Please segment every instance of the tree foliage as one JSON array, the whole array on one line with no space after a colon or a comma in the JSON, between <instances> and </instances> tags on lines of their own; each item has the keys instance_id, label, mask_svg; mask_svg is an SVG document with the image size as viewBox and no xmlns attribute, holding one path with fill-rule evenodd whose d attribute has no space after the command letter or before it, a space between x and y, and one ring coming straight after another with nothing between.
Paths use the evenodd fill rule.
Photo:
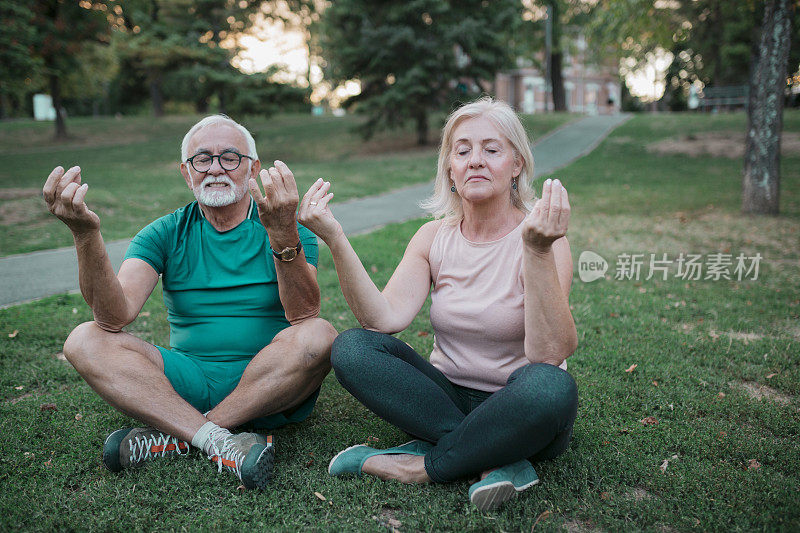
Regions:
<instances>
[{"instance_id":1,"label":"tree foliage","mask_svg":"<svg viewBox=\"0 0 800 533\"><path fill-rule=\"evenodd\" d=\"M198 110L205 111L210 96L217 95L222 112L226 110L227 88L241 74L229 64L237 51L234 41L227 41L232 35L246 31L251 26L262 3L256 0L119 0L118 24L120 48L125 58L144 73L149 85L154 115L163 115L163 86L166 76L176 74L184 80L190 74L194 76L191 89Z\"/></svg>"},{"instance_id":2,"label":"tree foliage","mask_svg":"<svg viewBox=\"0 0 800 533\"><path fill-rule=\"evenodd\" d=\"M330 77L335 81L357 79L361 84L361 93L345 103L369 117L361 131L368 138L380 127L396 128L413 120L419 144L427 143L429 115L482 92L482 82L493 80L497 70L510 64L512 48L506 44L508 37L521 20L521 3L517 0L495 0L491 2L478 0L425 0L370 2L366 0L338 0L325 11L323 19L324 28L323 47Z\"/></svg>"},{"instance_id":3,"label":"tree foliage","mask_svg":"<svg viewBox=\"0 0 800 533\"><path fill-rule=\"evenodd\" d=\"M7 116L10 112L9 98L17 98L29 89L34 79L40 75L42 66L41 58L36 56L35 51L36 29L32 24L32 18L30 10L15 0L0 0L0 18L3 22L3 30L0 34L0 118Z\"/></svg>"},{"instance_id":4,"label":"tree foliage","mask_svg":"<svg viewBox=\"0 0 800 533\"><path fill-rule=\"evenodd\" d=\"M760 0L696 0L676 2L644 0L605 0L594 5L587 29L597 49L623 57L633 58L641 65L647 61L648 55L660 48L673 53L673 62L668 73L667 85L675 92L686 93L690 84L698 81L705 85L747 85L764 10L764 2ZM790 54L790 64L796 69L800 60L800 48L796 44ZM800 30L800 24L795 20L793 32L796 36Z\"/></svg>"},{"instance_id":5,"label":"tree foliage","mask_svg":"<svg viewBox=\"0 0 800 533\"><path fill-rule=\"evenodd\" d=\"M61 102L62 80L80 68L79 59L87 44L92 43L109 43L109 29L107 17L108 7L106 2L85 0L80 2L51 0L34 0L30 5L30 24L33 30L34 58L42 67L43 74L46 78L56 111L55 134L57 138L64 138L67 133Z\"/></svg>"}]
</instances>

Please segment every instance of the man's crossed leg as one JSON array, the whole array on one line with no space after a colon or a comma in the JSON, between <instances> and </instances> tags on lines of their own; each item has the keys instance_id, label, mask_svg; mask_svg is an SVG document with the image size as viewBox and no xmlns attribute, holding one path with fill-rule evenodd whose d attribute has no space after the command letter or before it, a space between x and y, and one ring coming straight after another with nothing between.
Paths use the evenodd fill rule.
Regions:
<instances>
[{"instance_id":1,"label":"man's crossed leg","mask_svg":"<svg viewBox=\"0 0 800 533\"><path fill-rule=\"evenodd\" d=\"M247 488L263 487L270 479L273 460L272 443L260 435L249 433L230 434L231 430L246 423L292 411L307 402L313 404L319 387L330 369L330 348L337 331L323 319L311 318L286 328L278 333L270 344L258 352L246 366L236 387L217 404L209 406L192 405L182 395L192 397L189 391L178 391L165 373L164 357L158 348L126 332L108 332L93 322L83 323L73 330L64 345L64 355L92 388L112 406L151 427L121 430L113 433L105 444L104 463L113 470L141 465L152 457L189 453L189 442L202 449L221 468L226 467L237 475ZM192 383L196 387L203 387L202 383ZM211 407L204 415L200 410ZM279 416L280 420L293 421Z\"/></svg>"}]
</instances>

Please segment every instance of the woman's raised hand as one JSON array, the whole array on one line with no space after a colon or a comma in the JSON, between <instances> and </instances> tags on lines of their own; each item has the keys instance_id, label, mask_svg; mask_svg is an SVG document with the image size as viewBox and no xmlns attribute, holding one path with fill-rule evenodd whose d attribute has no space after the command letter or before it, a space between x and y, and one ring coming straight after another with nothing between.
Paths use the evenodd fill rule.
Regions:
<instances>
[{"instance_id":1,"label":"woman's raised hand","mask_svg":"<svg viewBox=\"0 0 800 533\"><path fill-rule=\"evenodd\" d=\"M547 252L554 241L566 235L570 216L570 208L567 191L558 179L552 180L548 178L543 185L541 198L537 200L524 222L522 234L524 244L539 252Z\"/></svg>"},{"instance_id":2,"label":"woman's raised hand","mask_svg":"<svg viewBox=\"0 0 800 533\"><path fill-rule=\"evenodd\" d=\"M311 186L301 201L297 220L328 244L343 231L340 224L333 215L328 204L334 195L330 190L331 184L320 178Z\"/></svg>"},{"instance_id":3,"label":"woman's raised hand","mask_svg":"<svg viewBox=\"0 0 800 533\"><path fill-rule=\"evenodd\" d=\"M81 184L81 169L76 165L65 172L62 166L58 166L49 175L43 188L43 196L49 211L66 224L75 235L91 232L100 228L100 220L97 214L88 209L84 199L88 190L88 183Z\"/></svg>"}]
</instances>

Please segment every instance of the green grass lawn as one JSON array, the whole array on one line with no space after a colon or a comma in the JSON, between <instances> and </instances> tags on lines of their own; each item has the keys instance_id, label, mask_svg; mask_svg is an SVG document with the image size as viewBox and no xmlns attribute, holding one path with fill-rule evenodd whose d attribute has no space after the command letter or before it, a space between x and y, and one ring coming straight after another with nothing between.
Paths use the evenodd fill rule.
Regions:
<instances>
[{"instance_id":1,"label":"green grass lawn","mask_svg":"<svg viewBox=\"0 0 800 533\"><path fill-rule=\"evenodd\" d=\"M104 237L108 240L132 237L143 225L195 199L177 170L182 136L200 116L170 116L158 120L147 117L113 118L75 118L68 121L72 139L57 143L52 140L52 124L24 121L0 123L0 256L71 245L71 236L62 224L48 213L41 198L41 188L53 167L81 165L83 180L91 185L86 203L101 216ZM414 132L382 132L366 144L351 131L359 118L286 114L268 118L248 117L242 122L253 132L262 163L271 165L276 158L285 161L295 173L301 196L318 176L334 181L337 201L379 193L434 179L437 146L416 147ZM567 114L534 115L525 118L531 137L536 139L576 116Z\"/></svg>"},{"instance_id":2,"label":"green grass lawn","mask_svg":"<svg viewBox=\"0 0 800 533\"><path fill-rule=\"evenodd\" d=\"M496 512L481 514L467 503L468 482L415 487L372 479L332 479L325 473L329 459L346 446L367 442L387 448L408 438L367 411L328 376L316 410L304 424L275 431L278 466L272 490L262 493L239 491L232 475L217 475L211 463L195 452L188 459L157 462L140 471L111 474L102 467L99 453L107 432L133 422L105 405L58 355L66 334L91 316L79 295L58 296L0 311L0 478L5 482L0 507L2 529L240 530L246 528L372 531L457 530L518 531L576 531L797 530L800 526L800 354L800 153L784 155L781 217L744 217L739 214L740 158L664 155L655 151L663 140L689 135L687 147L708 132L742 131L745 116L640 116L620 127L590 155L557 173L569 190L574 215L569 234L577 271L570 299L581 342L568 364L579 385L579 409L572 446L560 459L535 465L542 482ZM650 253L676 258L680 254L762 254L757 280L686 280L678 278L673 264L667 278L645 279ZM375 282L384 285L421 220L395 225L351 240ZM323 248L319 262L324 316L340 330L357 325L339 290L329 252ZM168 343L161 293L157 290L130 331L152 342ZM606 278L585 284L577 278L578 256L590 249L610 262ZM400 338L428 354L433 339L426 307ZM640 280L614 280L620 253L646 254ZM787 113L786 131L800 133L800 113Z\"/></svg>"}]
</instances>

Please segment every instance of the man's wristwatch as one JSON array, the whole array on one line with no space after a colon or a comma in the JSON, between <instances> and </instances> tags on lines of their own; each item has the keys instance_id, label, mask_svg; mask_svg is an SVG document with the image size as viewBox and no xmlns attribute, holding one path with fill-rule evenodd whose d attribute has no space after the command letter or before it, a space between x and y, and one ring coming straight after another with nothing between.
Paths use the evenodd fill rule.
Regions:
<instances>
[{"instance_id":1,"label":"man's wristwatch","mask_svg":"<svg viewBox=\"0 0 800 533\"><path fill-rule=\"evenodd\" d=\"M279 252L276 251L270 247L274 257L284 262L290 262L294 260L299 254L302 250L302 245L299 241L295 247L287 247Z\"/></svg>"}]
</instances>

